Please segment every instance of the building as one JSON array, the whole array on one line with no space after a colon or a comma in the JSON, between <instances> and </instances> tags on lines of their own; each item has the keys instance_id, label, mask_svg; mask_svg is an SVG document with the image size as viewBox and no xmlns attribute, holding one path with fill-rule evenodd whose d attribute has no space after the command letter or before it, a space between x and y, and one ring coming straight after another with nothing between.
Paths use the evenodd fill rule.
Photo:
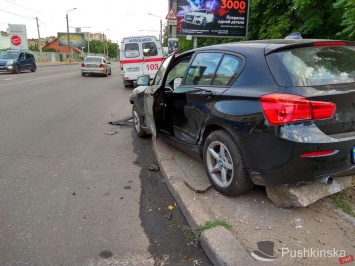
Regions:
<instances>
[{"instance_id":1,"label":"building","mask_svg":"<svg viewBox=\"0 0 355 266\"><path fill-rule=\"evenodd\" d=\"M68 46L60 46L59 47L57 38L56 38L50 43L49 43L42 48L54 48L55 50L61 52L59 53L64 53L68 54L69 52L68 50ZM73 55L78 54L82 54L82 50L79 49L75 47L72 47L72 51Z\"/></svg>"},{"instance_id":2,"label":"building","mask_svg":"<svg viewBox=\"0 0 355 266\"><path fill-rule=\"evenodd\" d=\"M7 49L11 47L10 39L9 35L10 34L4 31L0 31L0 50Z\"/></svg>"}]
</instances>

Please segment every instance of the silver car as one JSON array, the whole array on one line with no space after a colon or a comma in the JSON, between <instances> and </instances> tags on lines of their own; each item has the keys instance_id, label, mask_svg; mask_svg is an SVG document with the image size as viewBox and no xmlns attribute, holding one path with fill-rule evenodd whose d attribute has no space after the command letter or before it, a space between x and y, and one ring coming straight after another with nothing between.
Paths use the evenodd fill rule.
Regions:
<instances>
[{"instance_id":1,"label":"silver car","mask_svg":"<svg viewBox=\"0 0 355 266\"><path fill-rule=\"evenodd\" d=\"M87 56L84 60L84 61L81 65L81 75L84 76L87 74L91 75L103 75L107 77L107 76L112 74L110 62L108 62L106 58L101 56Z\"/></svg>"}]
</instances>

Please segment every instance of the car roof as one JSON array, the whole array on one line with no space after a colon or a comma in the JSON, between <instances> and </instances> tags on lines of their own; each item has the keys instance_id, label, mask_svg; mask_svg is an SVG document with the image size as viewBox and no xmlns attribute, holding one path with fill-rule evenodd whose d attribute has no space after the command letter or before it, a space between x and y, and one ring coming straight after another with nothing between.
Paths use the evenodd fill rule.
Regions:
<instances>
[{"instance_id":1,"label":"car roof","mask_svg":"<svg viewBox=\"0 0 355 266\"><path fill-rule=\"evenodd\" d=\"M266 55L277 51L295 48L301 47L314 46L315 43L322 43L325 45L337 44L350 45L355 46L355 42L346 41L338 40L316 39L268 39L266 40L244 41L238 42L226 43L203 47L195 49L197 51L209 50L213 49L226 51L237 52L240 50L246 51L247 50L264 50Z\"/></svg>"}]
</instances>

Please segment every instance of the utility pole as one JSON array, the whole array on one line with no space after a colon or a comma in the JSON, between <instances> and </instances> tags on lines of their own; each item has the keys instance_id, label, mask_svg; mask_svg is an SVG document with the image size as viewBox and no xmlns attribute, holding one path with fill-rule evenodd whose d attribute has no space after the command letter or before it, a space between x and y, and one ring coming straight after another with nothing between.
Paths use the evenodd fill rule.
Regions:
<instances>
[{"instance_id":1,"label":"utility pole","mask_svg":"<svg viewBox=\"0 0 355 266\"><path fill-rule=\"evenodd\" d=\"M40 61L44 60L43 59L42 51L41 40L40 34L38 21L38 17L34 18L36 19L37 26L38 36L38 41L40 52Z\"/></svg>"},{"instance_id":2,"label":"utility pole","mask_svg":"<svg viewBox=\"0 0 355 266\"><path fill-rule=\"evenodd\" d=\"M66 13L67 30L68 48L69 58L69 63L72 63L72 56L70 44L69 28L68 16L68 12L73 11L71 10L75 10L78 8L75 8L68 10Z\"/></svg>"}]
</instances>

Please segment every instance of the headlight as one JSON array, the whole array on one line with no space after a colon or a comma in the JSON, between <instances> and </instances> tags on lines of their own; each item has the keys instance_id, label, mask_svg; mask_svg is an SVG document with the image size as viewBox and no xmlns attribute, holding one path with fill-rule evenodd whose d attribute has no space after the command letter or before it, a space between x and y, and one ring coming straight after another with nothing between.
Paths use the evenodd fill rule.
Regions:
<instances>
[{"instance_id":1,"label":"headlight","mask_svg":"<svg viewBox=\"0 0 355 266\"><path fill-rule=\"evenodd\" d=\"M195 16L195 18L201 18L201 16Z\"/></svg>"},{"instance_id":2,"label":"headlight","mask_svg":"<svg viewBox=\"0 0 355 266\"><path fill-rule=\"evenodd\" d=\"M12 65L14 62L14 60L9 60L8 62L7 60L7 65Z\"/></svg>"}]
</instances>

